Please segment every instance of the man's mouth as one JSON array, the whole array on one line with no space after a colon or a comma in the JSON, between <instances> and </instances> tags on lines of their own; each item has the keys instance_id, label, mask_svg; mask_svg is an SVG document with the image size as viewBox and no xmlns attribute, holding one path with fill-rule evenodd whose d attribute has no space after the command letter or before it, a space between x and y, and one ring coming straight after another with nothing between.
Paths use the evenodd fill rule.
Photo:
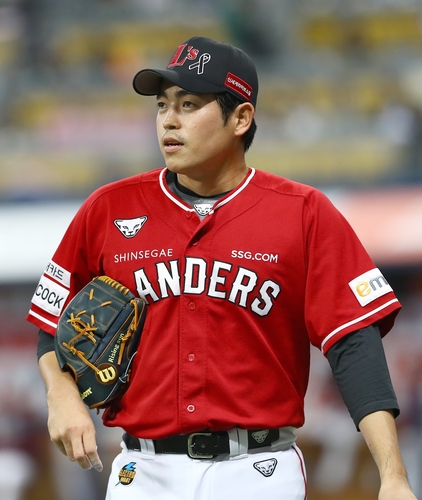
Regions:
<instances>
[{"instance_id":1,"label":"man's mouth","mask_svg":"<svg viewBox=\"0 0 422 500\"><path fill-rule=\"evenodd\" d=\"M165 138L163 141L164 151L167 153L171 153L177 151L183 147L184 143L174 138Z\"/></svg>"}]
</instances>

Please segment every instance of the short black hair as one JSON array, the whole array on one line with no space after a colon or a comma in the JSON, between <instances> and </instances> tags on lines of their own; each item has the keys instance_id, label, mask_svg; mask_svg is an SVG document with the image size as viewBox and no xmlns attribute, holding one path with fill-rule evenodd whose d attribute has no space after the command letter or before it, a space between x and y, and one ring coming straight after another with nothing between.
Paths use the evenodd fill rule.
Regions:
<instances>
[{"instance_id":1,"label":"short black hair","mask_svg":"<svg viewBox=\"0 0 422 500\"><path fill-rule=\"evenodd\" d=\"M221 93L215 94L216 100L220 106L222 111L223 119L225 124L227 123L229 118L240 103L244 102L235 96L228 92ZM244 143L244 151L247 152L251 145L253 141L256 132L257 126L254 118L248 131L242 136Z\"/></svg>"}]
</instances>

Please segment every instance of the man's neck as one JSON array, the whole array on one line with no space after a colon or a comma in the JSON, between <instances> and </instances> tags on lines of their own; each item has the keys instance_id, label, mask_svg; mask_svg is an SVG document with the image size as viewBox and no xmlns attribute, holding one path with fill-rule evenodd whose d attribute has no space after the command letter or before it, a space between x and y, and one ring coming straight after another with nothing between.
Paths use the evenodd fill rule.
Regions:
<instances>
[{"instance_id":1,"label":"man's neck","mask_svg":"<svg viewBox=\"0 0 422 500\"><path fill-rule=\"evenodd\" d=\"M218 177L213 177L209 179L203 178L199 180L185 174L177 173L177 182L182 186L199 195L208 197L218 195L235 189L243 180L247 175L249 169L245 164L243 168L227 173Z\"/></svg>"}]
</instances>

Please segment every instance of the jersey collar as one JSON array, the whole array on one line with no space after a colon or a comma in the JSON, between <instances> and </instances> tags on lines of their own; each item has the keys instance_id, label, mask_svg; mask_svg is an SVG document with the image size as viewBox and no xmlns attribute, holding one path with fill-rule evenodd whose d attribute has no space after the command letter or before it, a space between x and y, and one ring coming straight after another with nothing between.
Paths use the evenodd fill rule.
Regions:
<instances>
[{"instance_id":1,"label":"jersey collar","mask_svg":"<svg viewBox=\"0 0 422 500\"><path fill-rule=\"evenodd\" d=\"M214 204L213 209L208 213L211 214L217 209L226 204L232 200L242 192L247 186L254 176L256 172L254 168L250 168L247 175L239 185L237 188L231 191L225 196L219 200ZM165 180L168 169L164 168L160 173L159 180L160 186L165 195L174 203L185 211L188 212L195 212L195 209L181 200L175 196L173 192L169 189Z\"/></svg>"}]
</instances>

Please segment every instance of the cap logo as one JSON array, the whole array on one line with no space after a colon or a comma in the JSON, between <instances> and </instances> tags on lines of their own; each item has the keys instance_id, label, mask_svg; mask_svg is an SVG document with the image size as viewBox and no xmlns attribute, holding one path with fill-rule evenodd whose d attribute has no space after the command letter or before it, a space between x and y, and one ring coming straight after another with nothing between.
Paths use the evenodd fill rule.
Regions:
<instances>
[{"instance_id":1,"label":"cap logo","mask_svg":"<svg viewBox=\"0 0 422 500\"><path fill-rule=\"evenodd\" d=\"M233 74L229 72L226 77L225 83L224 85L235 91L244 97L245 99L250 100L252 94L252 90L251 86L241 79Z\"/></svg>"},{"instance_id":2,"label":"cap logo","mask_svg":"<svg viewBox=\"0 0 422 500\"><path fill-rule=\"evenodd\" d=\"M197 74L199 75L204 73L204 66L211 60L211 56L209 53L205 53L200 56L199 61L189 65L189 70L192 70L198 68Z\"/></svg>"},{"instance_id":3,"label":"cap logo","mask_svg":"<svg viewBox=\"0 0 422 500\"><path fill-rule=\"evenodd\" d=\"M168 65L168 68L175 66L181 66L188 60L194 60L198 57L199 49L196 49L192 46L187 46L187 43L180 45L174 54ZM183 51L187 47L187 55L183 58L181 58Z\"/></svg>"},{"instance_id":4,"label":"cap logo","mask_svg":"<svg viewBox=\"0 0 422 500\"><path fill-rule=\"evenodd\" d=\"M175 66L183 66L187 60L194 61L197 59L199 53L199 49L197 49L192 46L187 46L188 44L183 44L178 47L168 65L168 69ZM197 69L197 74L200 75L204 73L204 67L211 59L211 55L208 53L203 53L199 58L199 60L189 65L188 69L191 70ZM186 47L187 47L187 54L183 58L182 55Z\"/></svg>"}]
</instances>

